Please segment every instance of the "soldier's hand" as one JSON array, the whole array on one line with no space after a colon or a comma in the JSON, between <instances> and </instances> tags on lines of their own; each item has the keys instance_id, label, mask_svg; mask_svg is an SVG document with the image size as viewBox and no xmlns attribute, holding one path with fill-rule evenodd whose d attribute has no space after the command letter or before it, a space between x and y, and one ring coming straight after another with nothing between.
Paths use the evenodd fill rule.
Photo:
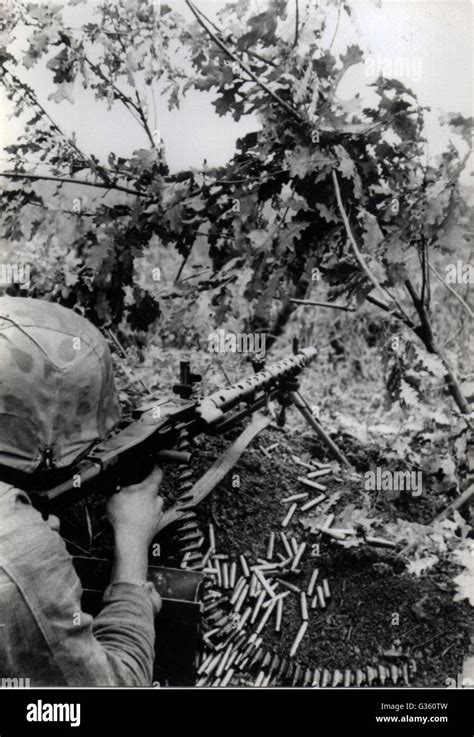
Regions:
<instances>
[{"instance_id":1,"label":"soldier's hand","mask_svg":"<svg viewBox=\"0 0 474 737\"><path fill-rule=\"evenodd\" d=\"M117 537L143 540L148 546L156 534L158 527L163 515L163 499L157 494L162 479L163 473L160 468L156 467L143 482L126 487L109 499L107 510L108 516Z\"/></svg>"}]
</instances>

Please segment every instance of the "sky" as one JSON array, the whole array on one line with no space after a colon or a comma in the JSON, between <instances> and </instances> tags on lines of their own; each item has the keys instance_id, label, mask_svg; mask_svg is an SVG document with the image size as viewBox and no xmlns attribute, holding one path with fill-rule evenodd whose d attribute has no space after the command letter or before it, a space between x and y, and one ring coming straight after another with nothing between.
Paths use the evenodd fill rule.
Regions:
<instances>
[{"instance_id":1,"label":"sky","mask_svg":"<svg viewBox=\"0 0 474 737\"><path fill-rule=\"evenodd\" d=\"M383 0L378 9L372 0L355 0L353 6L355 10L354 19L367 54L367 62L352 68L345 76L338 90L341 97L349 98L366 87L383 69L385 76L396 76L417 94L422 104L448 111L460 112L468 116L473 114L472 83L472 60L473 12L470 0ZM201 168L204 158L210 166L223 165L231 157L238 137L258 127L257 118L247 117L237 123L230 117L220 117L215 114L211 94L192 92L186 96L179 110L168 111L165 100L157 98L157 125L165 144L167 161L172 172L192 167ZM78 84L75 93L76 103L72 106L66 99L58 104L46 100L53 88L48 74L39 66L27 72L21 69L22 76L35 90L40 100L65 131L76 132L78 142L83 149L104 159L109 151L124 155L149 144L136 123L125 110L118 106L111 112L107 111L106 105L95 101ZM7 118L9 103L0 96L0 147L14 142L21 129L21 121ZM357 39L357 32L342 13L333 50L338 52ZM196 0L197 6L213 19L227 0ZM183 0L167 0L168 4L180 11L185 18L191 20L192 16ZM430 133L430 144L434 152L445 143L434 126ZM336 9L328 25L327 32L331 37L336 26ZM25 39L20 38L16 44L17 53L26 47ZM261 5L265 0L253 0Z\"/></svg>"}]
</instances>

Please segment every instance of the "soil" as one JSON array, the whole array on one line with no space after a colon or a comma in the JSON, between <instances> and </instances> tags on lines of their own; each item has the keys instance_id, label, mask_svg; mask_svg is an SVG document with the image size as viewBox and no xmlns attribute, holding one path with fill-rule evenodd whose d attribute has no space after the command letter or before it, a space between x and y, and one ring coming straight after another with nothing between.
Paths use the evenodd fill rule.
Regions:
<instances>
[{"instance_id":1,"label":"soil","mask_svg":"<svg viewBox=\"0 0 474 737\"><path fill-rule=\"evenodd\" d=\"M467 602L453 603L454 588L452 578L456 571L438 565L419 577L407 573L400 550L364 545L343 549L335 541L304 529L296 513L284 533L307 545L299 573L287 580L305 591L314 567L320 569L319 580L328 579L331 595L326 609L310 610L309 626L298 651L298 661L303 666L353 671L370 665L411 662L417 666L410 671L410 686L446 686L462 672L462 662L469 648L472 609ZM251 562L265 556L270 532L276 532L275 552L285 553L279 535L288 506L282 500L305 489L297 479L308 471L294 462L293 457L330 461L314 437L270 428L260 434L233 469L196 511L204 534L210 521L215 527L217 552L227 554L234 560L243 552ZM111 539L103 519L104 503L97 498L87 514L88 523L84 527L84 507L69 508L65 520L67 536L95 555L110 557ZM439 510L439 498L425 494L418 498L402 496L391 501L376 497L381 492L363 492L373 494L373 512L387 520L398 517L421 522L433 519ZM263 635L265 647L286 658L301 623L299 596L291 594L285 599L282 632L276 635L272 624L266 627ZM344 482L336 472L319 480L326 487L328 500L336 491L340 494L331 512L341 511L347 504L360 502L361 481ZM223 438L200 438L196 442L195 478L205 471L238 433L234 431ZM339 437L337 441L357 470L366 471L372 458L349 437ZM162 489L165 495L175 486L176 470L169 468ZM167 539L165 534L161 564L167 564ZM269 453L262 450L276 443L278 447ZM82 527L82 539L77 536Z\"/></svg>"}]
</instances>

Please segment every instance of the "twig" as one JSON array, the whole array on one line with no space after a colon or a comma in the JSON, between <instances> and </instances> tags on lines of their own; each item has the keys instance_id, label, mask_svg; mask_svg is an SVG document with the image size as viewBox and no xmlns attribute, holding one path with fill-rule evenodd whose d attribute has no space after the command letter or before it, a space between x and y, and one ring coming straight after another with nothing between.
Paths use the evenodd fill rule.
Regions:
<instances>
[{"instance_id":1,"label":"twig","mask_svg":"<svg viewBox=\"0 0 474 737\"><path fill-rule=\"evenodd\" d=\"M471 319L474 317L474 314L463 298L447 283L431 263L429 263L428 266L429 268L437 278L445 287L462 305L468 313Z\"/></svg>"},{"instance_id":2,"label":"twig","mask_svg":"<svg viewBox=\"0 0 474 737\"><path fill-rule=\"evenodd\" d=\"M369 294L366 298L368 302L369 302L379 307L397 319L401 321L409 327L413 329L415 325L408 317L397 311L391 309L389 305L382 301L376 298Z\"/></svg>"},{"instance_id":3,"label":"twig","mask_svg":"<svg viewBox=\"0 0 474 737\"><path fill-rule=\"evenodd\" d=\"M71 177L59 177L47 175L39 175L27 173L13 172L0 172L0 177L4 177L14 179L25 179L36 180L53 181L63 183L68 183L81 185L110 190L113 189L141 197L149 197L146 193L131 189L118 184L112 181L107 184L105 183L97 183L89 182L86 180L75 179Z\"/></svg>"},{"instance_id":4,"label":"twig","mask_svg":"<svg viewBox=\"0 0 474 737\"><path fill-rule=\"evenodd\" d=\"M339 211L343 221L348 238L355 256L360 266L373 286L385 295L384 290L375 276L368 267L358 247L351 229L350 223L342 201L337 175L334 169L332 172L332 177Z\"/></svg>"},{"instance_id":5,"label":"twig","mask_svg":"<svg viewBox=\"0 0 474 737\"><path fill-rule=\"evenodd\" d=\"M201 17L199 11L190 0L186 0L186 3L195 17L197 21L218 47L223 51L226 56L239 65L242 70L258 85L267 92L270 96L294 118L301 122L301 118L297 111L290 106L254 74L249 67L220 40L207 26Z\"/></svg>"},{"instance_id":6,"label":"twig","mask_svg":"<svg viewBox=\"0 0 474 737\"><path fill-rule=\"evenodd\" d=\"M437 515L433 521L435 523L441 521L448 516L454 511L459 509L467 503L474 495L474 484L471 484L467 490L459 497L445 508L442 512Z\"/></svg>"},{"instance_id":7,"label":"twig","mask_svg":"<svg viewBox=\"0 0 474 737\"><path fill-rule=\"evenodd\" d=\"M340 0L339 5L337 19L336 24L332 38L328 48L329 52L331 50L336 37L339 26L341 14L342 4L342 0Z\"/></svg>"},{"instance_id":8,"label":"twig","mask_svg":"<svg viewBox=\"0 0 474 737\"><path fill-rule=\"evenodd\" d=\"M295 14L295 33L293 45L293 48L295 48L298 42L299 26L299 5L298 0L295 0L296 9Z\"/></svg>"},{"instance_id":9,"label":"twig","mask_svg":"<svg viewBox=\"0 0 474 737\"><path fill-rule=\"evenodd\" d=\"M108 327L107 331L110 337L116 346L123 358L127 360L127 355L125 350L118 339L114 332ZM137 379L148 394L153 394L149 388L141 378Z\"/></svg>"},{"instance_id":10,"label":"twig","mask_svg":"<svg viewBox=\"0 0 474 737\"><path fill-rule=\"evenodd\" d=\"M356 312L355 308L350 306L332 303L315 301L302 299L290 298L290 302L298 304L331 308L333 309L337 309L349 312Z\"/></svg>"}]
</instances>

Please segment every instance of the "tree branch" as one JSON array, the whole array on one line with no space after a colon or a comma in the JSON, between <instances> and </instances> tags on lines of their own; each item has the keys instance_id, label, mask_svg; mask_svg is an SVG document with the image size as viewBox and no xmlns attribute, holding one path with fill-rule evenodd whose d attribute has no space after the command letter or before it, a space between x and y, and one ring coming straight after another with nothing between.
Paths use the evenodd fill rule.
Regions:
<instances>
[{"instance_id":1,"label":"tree branch","mask_svg":"<svg viewBox=\"0 0 474 737\"><path fill-rule=\"evenodd\" d=\"M355 308L350 306L332 303L315 301L303 299L290 298L290 302L295 304L315 306L334 309L339 310L350 312L356 312Z\"/></svg>"},{"instance_id":2,"label":"tree branch","mask_svg":"<svg viewBox=\"0 0 474 737\"><path fill-rule=\"evenodd\" d=\"M462 392L458 379L448 360L441 349L436 347L434 340L433 332L430 319L425 306L416 291L411 281L408 279L404 282L420 318L420 326L414 330L425 346L428 352L438 356L443 364L446 371L444 379L451 395L463 415L470 415L471 411L468 403Z\"/></svg>"},{"instance_id":3,"label":"tree branch","mask_svg":"<svg viewBox=\"0 0 474 737\"><path fill-rule=\"evenodd\" d=\"M295 48L298 42L299 26L299 4L298 0L295 0L295 34L293 44L293 48Z\"/></svg>"},{"instance_id":4,"label":"tree branch","mask_svg":"<svg viewBox=\"0 0 474 737\"><path fill-rule=\"evenodd\" d=\"M369 294L366 298L367 301L377 306L395 318L403 322L408 328L414 329L415 325L409 317L395 310L392 310L389 305L382 301L376 298Z\"/></svg>"},{"instance_id":5,"label":"tree branch","mask_svg":"<svg viewBox=\"0 0 474 737\"><path fill-rule=\"evenodd\" d=\"M351 229L350 223L342 201L337 175L334 169L332 172L332 176L336 197L338 208L344 224L347 236L357 261L369 280L376 289L385 294L385 291L375 276L368 267L358 247Z\"/></svg>"},{"instance_id":6,"label":"tree branch","mask_svg":"<svg viewBox=\"0 0 474 737\"><path fill-rule=\"evenodd\" d=\"M141 197L147 198L149 196L144 193L137 190L134 190L111 181L107 183L99 182L93 183L86 180L80 180L69 177L59 177L47 175L39 175L27 173L13 172L0 172L0 177L3 177L13 179L28 179L34 181L44 180L45 181L53 181L61 183L68 183L82 185L96 188L100 188L108 190L112 189Z\"/></svg>"},{"instance_id":7,"label":"tree branch","mask_svg":"<svg viewBox=\"0 0 474 737\"><path fill-rule=\"evenodd\" d=\"M220 40L205 23L202 19L198 10L190 0L186 0L186 3L195 17L197 21L218 47L223 51L226 56L239 65L242 70L259 86L269 95L282 107L294 118L301 122L302 119L297 111L289 105L254 74L249 67Z\"/></svg>"}]
</instances>

